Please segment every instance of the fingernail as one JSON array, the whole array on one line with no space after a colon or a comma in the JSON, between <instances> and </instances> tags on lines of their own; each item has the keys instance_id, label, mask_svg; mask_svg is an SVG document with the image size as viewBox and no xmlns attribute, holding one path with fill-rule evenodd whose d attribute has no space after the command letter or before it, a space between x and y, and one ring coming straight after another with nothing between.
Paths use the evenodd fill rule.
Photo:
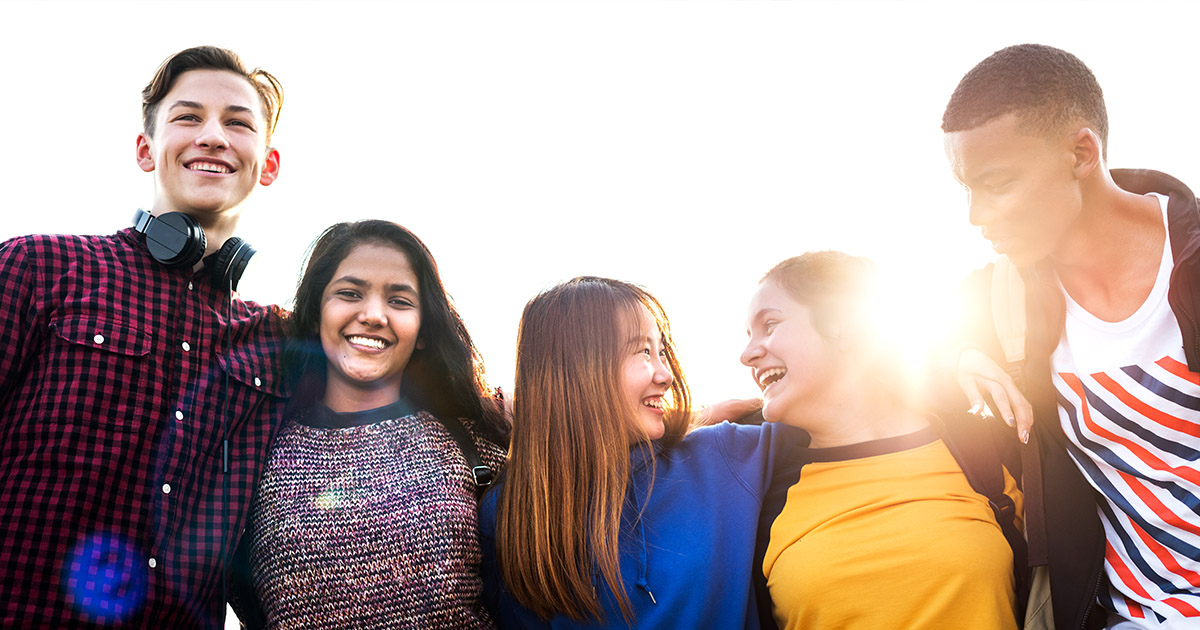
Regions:
<instances>
[{"instance_id":1,"label":"fingernail","mask_svg":"<svg viewBox=\"0 0 1200 630\"><path fill-rule=\"evenodd\" d=\"M1005 423L1010 427L1014 427L1015 426L1013 417L1009 416L1005 416L1004 419Z\"/></svg>"},{"instance_id":2,"label":"fingernail","mask_svg":"<svg viewBox=\"0 0 1200 630\"><path fill-rule=\"evenodd\" d=\"M1024 430L1020 432L1020 438L1023 444L1028 444L1029 438L1029 434L1028 430Z\"/></svg>"},{"instance_id":3,"label":"fingernail","mask_svg":"<svg viewBox=\"0 0 1200 630\"><path fill-rule=\"evenodd\" d=\"M983 407L982 403L977 403L969 409L969 413L975 415L979 415Z\"/></svg>"}]
</instances>

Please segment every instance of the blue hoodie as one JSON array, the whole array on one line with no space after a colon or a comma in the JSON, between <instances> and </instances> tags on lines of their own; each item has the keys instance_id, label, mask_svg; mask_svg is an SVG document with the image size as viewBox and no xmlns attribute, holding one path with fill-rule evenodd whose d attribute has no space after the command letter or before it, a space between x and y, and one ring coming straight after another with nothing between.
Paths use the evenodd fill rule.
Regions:
<instances>
[{"instance_id":1,"label":"blue hoodie","mask_svg":"<svg viewBox=\"0 0 1200 630\"><path fill-rule=\"evenodd\" d=\"M624 504L621 534L621 575L634 612L632 627L644 628L717 629L759 628L752 578L755 542L761 504L768 487L775 460L802 443L803 431L780 425L749 426L726 423L694 430L672 449L659 450L651 460L649 446L636 447L631 455L631 479ZM493 489L481 501L482 567L485 603L502 628L629 628L612 593L608 591L598 573L594 576L605 618L579 624L560 614L545 622L519 604L503 586L495 560L495 536L498 489ZM646 500L651 479L651 465L655 466L652 492Z\"/></svg>"}]
</instances>

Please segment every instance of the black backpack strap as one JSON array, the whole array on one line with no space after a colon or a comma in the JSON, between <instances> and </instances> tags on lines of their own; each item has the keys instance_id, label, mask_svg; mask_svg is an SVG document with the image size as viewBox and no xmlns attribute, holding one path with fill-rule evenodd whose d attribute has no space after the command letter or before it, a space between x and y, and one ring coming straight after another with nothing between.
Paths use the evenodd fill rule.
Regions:
<instances>
[{"instance_id":1,"label":"black backpack strap","mask_svg":"<svg viewBox=\"0 0 1200 630\"><path fill-rule=\"evenodd\" d=\"M1022 624L1029 593L1028 548L1024 534L1016 525L1016 507L1011 497L1005 493L1004 467L999 446L995 439L992 427L988 426L988 421L966 413L946 419L939 419L935 424L945 444L959 465L972 488L987 499L1013 555L1013 568L1016 584L1018 624ZM1019 459L1010 468L1020 467ZM1019 470L1009 470L1014 475L1021 474Z\"/></svg>"},{"instance_id":2,"label":"black backpack strap","mask_svg":"<svg viewBox=\"0 0 1200 630\"><path fill-rule=\"evenodd\" d=\"M464 456L475 480L477 496L494 481L494 473L481 459L476 444L460 420L456 417L438 418L457 443Z\"/></svg>"}]
</instances>

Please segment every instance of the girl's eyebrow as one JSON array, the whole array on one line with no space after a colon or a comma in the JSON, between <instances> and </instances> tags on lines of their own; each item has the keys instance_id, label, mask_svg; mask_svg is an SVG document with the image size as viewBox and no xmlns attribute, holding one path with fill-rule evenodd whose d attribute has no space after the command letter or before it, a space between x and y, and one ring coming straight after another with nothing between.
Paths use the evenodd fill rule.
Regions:
<instances>
[{"instance_id":1,"label":"girl's eyebrow","mask_svg":"<svg viewBox=\"0 0 1200 630\"><path fill-rule=\"evenodd\" d=\"M353 285L357 287L366 287L370 285L368 281L352 275L347 275L342 277L331 280L330 284L341 282L345 282ZM386 287L389 292L407 292L415 294L419 293L416 288L408 284L398 283L396 284L391 284Z\"/></svg>"}]
</instances>

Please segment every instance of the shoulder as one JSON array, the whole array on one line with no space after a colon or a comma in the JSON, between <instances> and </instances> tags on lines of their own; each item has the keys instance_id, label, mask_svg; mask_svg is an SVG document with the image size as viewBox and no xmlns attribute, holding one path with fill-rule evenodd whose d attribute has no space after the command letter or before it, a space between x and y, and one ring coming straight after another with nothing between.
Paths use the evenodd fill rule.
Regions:
<instances>
[{"instance_id":1,"label":"shoulder","mask_svg":"<svg viewBox=\"0 0 1200 630\"><path fill-rule=\"evenodd\" d=\"M719 424L698 428L689 433L676 448L699 449L718 448L729 457L737 459L745 459L757 452L765 453L772 447L804 440L806 435L801 429L777 423L765 422L760 425L746 425L725 421Z\"/></svg>"},{"instance_id":2,"label":"shoulder","mask_svg":"<svg viewBox=\"0 0 1200 630\"><path fill-rule=\"evenodd\" d=\"M45 263L49 261L60 261L67 262L112 255L118 252L132 250L132 246L118 234L104 236L60 234L34 234L15 237L0 243L0 259L7 260L13 257L21 257L36 263Z\"/></svg>"}]
</instances>

